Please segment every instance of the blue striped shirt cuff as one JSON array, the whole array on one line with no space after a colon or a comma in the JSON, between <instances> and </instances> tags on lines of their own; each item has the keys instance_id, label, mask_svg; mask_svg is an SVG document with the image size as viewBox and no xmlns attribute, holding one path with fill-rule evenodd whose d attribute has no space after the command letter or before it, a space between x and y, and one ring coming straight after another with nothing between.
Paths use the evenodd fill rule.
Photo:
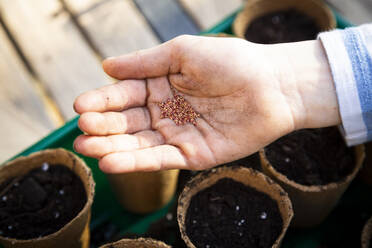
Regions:
<instances>
[{"instance_id":1,"label":"blue striped shirt cuff","mask_svg":"<svg viewBox=\"0 0 372 248\"><path fill-rule=\"evenodd\" d=\"M319 37L325 49L331 69L336 89L342 123L341 129L344 134L348 146L360 144L372 139L372 23L358 27L321 33Z\"/></svg>"}]
</instances>

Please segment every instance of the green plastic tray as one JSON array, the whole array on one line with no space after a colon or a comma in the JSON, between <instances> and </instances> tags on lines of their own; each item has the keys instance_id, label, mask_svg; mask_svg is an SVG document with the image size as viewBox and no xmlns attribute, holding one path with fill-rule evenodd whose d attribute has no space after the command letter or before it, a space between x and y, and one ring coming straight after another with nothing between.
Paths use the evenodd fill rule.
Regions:
<instances>
[{"instance_id":1,"label":"green plastic tray","mask_svg":"<svg viewBox=\"0 0 372 248\"><path fill-rule=\"evenodd\" d=\"M336 208L323 224L315 228L304 230L294 230L290 229L283 242L282 247L287 248L348 247L360 247L357 243L360 238L361 227L367 217L372 214L372 188L366 186L356 180L347 191ZM138 215L128 212L121 207L115 199L105 175L98 168L97 160L82 156L78 154L88 165L92 169L94 179L96 183L96 193L92 209L91 231L93 231L100 227L103 223L109 222L116 226L121 234L129 233L136 233L140 235L145 233L150 224L164 216L168 212L170 204L174 203L175 199L164 208L156 212L146 215ZM33 152L45 149L62 147L73 152L73 141L78 135L82 134L77 125L78 118L76 117L38 142L14 157L25 156ZM202 33L232 33L231 27L237 11L218 24L207 31ZM337 22L339 28L344 28L352 25L336 13ZM319 246L322 244L328 246Z\"/></svg>"}]
</instances>

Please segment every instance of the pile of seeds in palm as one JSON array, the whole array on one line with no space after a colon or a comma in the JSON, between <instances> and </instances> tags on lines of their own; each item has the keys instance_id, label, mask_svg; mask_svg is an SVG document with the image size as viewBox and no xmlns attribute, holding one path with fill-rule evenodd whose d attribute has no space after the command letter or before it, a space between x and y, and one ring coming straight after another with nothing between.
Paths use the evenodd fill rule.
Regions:
<instances>
[{"instance_id":1,"label":"pile of seeds in palm","mask_svg":"<svg viewBox=\"0 0 372 248\"><path fill-rule=\"evenodd\" d=\"M192 123L190 124L196 125L196 121L200 116L200 114L196 113L192 106L186 100L183 96L176 92L176 90L172 88L173 96L174 94L173 99L169 98L166 101L158 103L158 105L161 111L161 115L160 117L161 119L166 118L168 118L172 120L176 125L184 125L188 123Z\"/></svg>"}]
</instances>

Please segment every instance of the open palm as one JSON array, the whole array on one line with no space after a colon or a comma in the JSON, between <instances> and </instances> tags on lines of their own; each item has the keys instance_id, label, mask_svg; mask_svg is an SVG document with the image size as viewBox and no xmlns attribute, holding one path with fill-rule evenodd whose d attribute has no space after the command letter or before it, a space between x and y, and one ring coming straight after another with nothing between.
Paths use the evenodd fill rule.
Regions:
<instances>
[{"instance_id":1,"label":"open palm","mask_svg":"<svg viewBox=\"0 0 372 248\"><path fill-rule=\"evenodd\" d=\"M294 129L291 111L282 93L275 67L269 56L262 51L260 45L255 45L240 39L182 36L160 46L104 61L104 69L110 76L124 81L82 94L75 100L74 108L80 114L79 127L87 134L77 137L74 146L76 151L88 156L100 158L100 168L107 173L116 173L177 168L184 169L205 169L249 155L270 142ZM168 118L161 119L158 104L172 97L171 85L186 99L200 116L195 124L177 125Z\"/></svg>"}]
</instances>

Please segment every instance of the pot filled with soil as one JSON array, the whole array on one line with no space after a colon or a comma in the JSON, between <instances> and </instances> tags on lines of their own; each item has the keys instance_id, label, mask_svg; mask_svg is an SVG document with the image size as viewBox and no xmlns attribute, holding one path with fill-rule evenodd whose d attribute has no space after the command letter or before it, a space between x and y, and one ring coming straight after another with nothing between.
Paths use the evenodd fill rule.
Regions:
<instances>
[{"instance_id":1,"label":"pot filled with soil","mask_svg":"<svg viewBox=\"0 0 372 248\"><path fill-rule=\"evenodd\" d=\"M52 149L34 153L26 157L20 157L0 167L0 243L6 247L51 247L56 248L60 247L89 248L89 231L90 211L93 200L95 184L90 170L81 159L72 153L62 149Z\"/></svg>"},{"instance_id":2,"label":"pot filled with soil","mask_svg":"<svg viewBox=\"0 0 372 248\"><path fill-rule=\"evenodd\" d=\"M175 193L177 186L179 170L162 170L164 171L148 172L140 172L120 174L109 174L108 178L114 190L116 197L123 207L132 212L141 214L150 213L163 207L171 200Z\"/></svg>"},{"instance_id":3,"label":"pot filled with soil","mask_svg":"<svg viewBox=\"0 0 372 248\"><path fill-rule=\"evenodd\" d=\"M292 202L295 215L293 221L293 226L302 227L309 227L314 226L322 222L328 215L335 206L342 195L361 168L364 158L364 146L361 145L354 148L348 148L345 144L343 139L337 128L333 127L328 128L314 129L307 129L294 132L277 140L260 151L263 172L279 183L288 193Z\"/></svg>"},{"instance_id":4,"label":"pot filled with soil","mask_svg":"<svg viewBox=\"0 0 372 248\"><path fill-rule=\"evenodd\" d=\"M239 37L255 43L268 44L302 41L316 39L318 32L330 30L336 28L336 21L332 12L321 0L283 0L279 1L271 0L253 0L247 1L244 8L237 16L233 24L233 32Z\"/></svg>"},{"instance_id":5,"label":"pot filled with soil","mask_svg":"<svg viewBox=\"0 0 372 248\"><path fill-rule=\"evenodd\" d=\"M148 238L140 238L138 239L123 239L119 241L101 246L100 248L171 248L171 247L162 242Z\"/></svg>"},{"instance_id":6,"label":"pot filled with soil","mask_svg":"<svg viewBox=\"0 0 372 248\"><path fill-rule=\"evenodd\" d=\"M244 247L279 247L293 216L291 203L286 192L268 177L261 173L252 169L243 167L219 167L199 174L188 182L180 196L178 202L177 218L181 235L187 246L191 248L200 247L227 247L231 248Z\"/></svg>"},{"instance_id":7,"label":"pot filled with soil","mask_svg":"<svg viewBox=\"0 0 372 248\"><path fill-rule=\"evenodd\" d=\"M371 248L372 246L372 216L366 223L363 228L362 232L361 239L362 248Z\"/></svg>"}]
</instances>

